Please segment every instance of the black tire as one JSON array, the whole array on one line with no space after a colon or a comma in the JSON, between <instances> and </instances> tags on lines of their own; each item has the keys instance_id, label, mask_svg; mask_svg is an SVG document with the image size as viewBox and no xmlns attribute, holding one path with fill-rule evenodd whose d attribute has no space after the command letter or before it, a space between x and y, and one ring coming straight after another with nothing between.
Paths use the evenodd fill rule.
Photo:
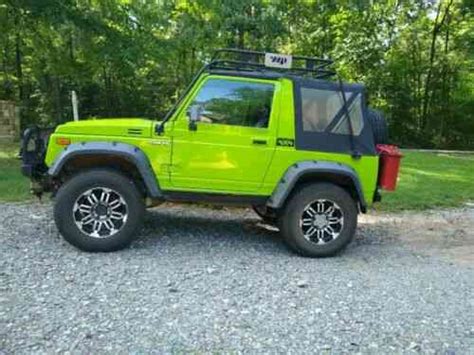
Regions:
<instances>
[{"instance_id":1,"label":"black tire","mask_svg":"<svg viewBox=\"0 0 474 355\"><path fill-rule=\"evenodd\" d=\"M316 184L305 185L299 189L293 194L283 210L279 220L280 230L284 239L291 249L304 256L311 257L325 257L334 255L344 249L352 240L356 230L358 211L356 202L347 191L340 187L329 183L314 183ZM343 222L340 227L338 236L333 239L324 233L324 238L329 239L323 244L318 244L306 238L304 234L303 228L300 224L300 219L303 220L304 213L305 209L317 200L325 200L329 209L329 201L336 205L343 218Z\"/></svg>"},{"instance_id":2,"label":"black tire","mask_svg":"<svg viewBox=\"0 0 474 355\"><path fill-rule=\"evenodd\" d=\"M252 208L255 213L266 223L273 226L277 225L278 219L277 221L277 217L274 214L268 213L266 206L257 205L253 205Z\"/></svg>"},{"instance_id":3,"label":"black tire","mask_svg":"<svg viewBox=\"0 0 474 355\"><path fill-rule=\"evenodd\" d=\"M84 251L93 252L110 252L125 248L132 242L142 224L145 208L143 198L132 181L120 173L105 169L93 169L75 175L62 186L57 193L54 209L54 219L60 233L67 242ZM109 236L95 237L87 234L76 224L77 214L82 212L73 209L80 197L86 199L83 194L92 190L95 194L102 188L112 192L120 202L124 201L120 208L124 209L125 222L120 220L118 228L114 229L114 234ZM99 229L105 229L101 223ZM107 208L111 212L114 208Z\"/></svg>"},{"instance_id":4,"label":"black tire","mask_svg":"<svg viewBox=\"0 0 474 355\"><path fill-rule=\"evenodd\" d=\"M388 128L386 120L381 112L376 110L370 109L368 111L368 119L371 125L373 133L375 144L388 144Z\"/></svg>"}]
</instances>

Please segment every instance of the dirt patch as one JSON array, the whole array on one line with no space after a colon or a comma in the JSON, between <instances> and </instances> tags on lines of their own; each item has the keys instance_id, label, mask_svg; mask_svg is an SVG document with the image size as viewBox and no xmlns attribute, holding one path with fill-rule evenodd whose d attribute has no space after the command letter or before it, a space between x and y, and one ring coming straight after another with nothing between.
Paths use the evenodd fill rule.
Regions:
<instances>
[{"instance_id":1,"label":"dirt patch","mask_svg":"<svg viewBox=\"0 0 474 355\"><path fill-rule=\"evenodd\" d=\"M424 254L435 256L439 256L452 262L472 266L474 266L474 208L470 207L469 208L450 210L433 210L425 212L406 212L394 214L383 214L379 213L362 216L360 220L361 225L370 225L375 224L379 226L383 226L388 236L394 236L400 241L415 251Z\"/></svg>"}]
</instances>

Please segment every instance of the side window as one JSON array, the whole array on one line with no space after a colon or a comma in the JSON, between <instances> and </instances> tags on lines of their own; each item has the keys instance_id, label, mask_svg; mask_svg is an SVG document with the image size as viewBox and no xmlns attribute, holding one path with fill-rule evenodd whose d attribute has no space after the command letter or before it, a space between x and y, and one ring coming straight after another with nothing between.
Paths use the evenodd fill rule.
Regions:
<instances>
[{"instance_id":1,"label":"side window","mask_svg":"<svg viewBox=\"0 0 474 355\"><path fill-rule=\"evenodd\" d=\"M303 129L306 132L323 132L329 129L331 133L340 134L350 134L350 128L347 119L347 115L341 111L343 104L342 96L339 91L327 90L322 90L310 88L301 88L301 97ZM352 125L354 135L356 136L361 133L363 126L361 103L361 95L357 93L357 97L353 100L348 109L349 115ZM346 94L346 99L349 100L350 94Z\"/></svg>"},{"instance_id":2,"label":"side window","mask_svg":"<svg viewBox=\"0 0 474 355\"><path fill-rule=\"evenodd\" d=\"M257 127L268 127L272 103L274 88L275 85L249 82L220 79L210 79L203 86L190 106L197 105L201 108L200 121L208 123L217 124Z\"/></svg>"}]
</instances>

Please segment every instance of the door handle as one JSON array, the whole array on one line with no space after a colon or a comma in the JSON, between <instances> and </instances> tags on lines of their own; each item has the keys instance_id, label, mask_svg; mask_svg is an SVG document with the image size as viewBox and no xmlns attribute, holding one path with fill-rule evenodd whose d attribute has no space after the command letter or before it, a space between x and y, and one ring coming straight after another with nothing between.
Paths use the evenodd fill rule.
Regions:
<instances>
[{"instance_id":1,"label":"door handle","mask_svg":"<svg viewBox=\"0 0 474 355\"><path fill-rule=\"evenodd\" d=\"M263 139L253 139L252 142L254 145L265 145L267 144L267 140Z\"/></svg>"}]
</instances>

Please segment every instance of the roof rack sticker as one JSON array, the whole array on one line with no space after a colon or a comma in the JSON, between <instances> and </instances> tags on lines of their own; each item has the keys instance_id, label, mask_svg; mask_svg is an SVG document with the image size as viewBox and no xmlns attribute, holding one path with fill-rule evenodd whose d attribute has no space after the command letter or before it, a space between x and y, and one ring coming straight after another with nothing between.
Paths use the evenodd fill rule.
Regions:
<instances>
[{"instance_id":1,"label":"roof rack sticker","mask_svg":"<svg viewBox=\"0 0 474 355\"><path fill-rule=\"evenodd\" d=\"M288 69L292 67L292 57L291 55L287 55L274 53L265 53L265 59L264 63L266 67L281 68L283 68Z\"/></svg>"}]
</instances>

